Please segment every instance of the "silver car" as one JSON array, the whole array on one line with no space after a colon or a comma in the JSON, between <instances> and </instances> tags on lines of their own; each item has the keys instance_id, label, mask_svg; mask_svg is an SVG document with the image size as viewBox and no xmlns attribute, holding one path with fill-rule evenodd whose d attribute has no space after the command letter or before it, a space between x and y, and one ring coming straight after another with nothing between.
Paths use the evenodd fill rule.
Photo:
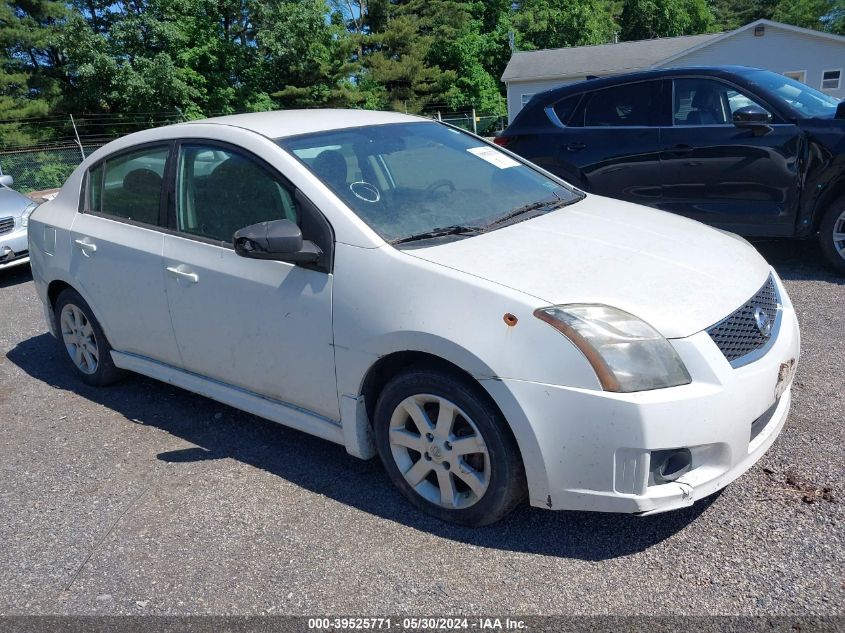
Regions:
<instances>
[{"instance_id":1,"label":"silver car","mask_svg":"<svg viewBox=\"0 0 845 633\"><path fill-rule=\"evenodd\" d=\"M14 182L10 175L1 175L0 180L0 270L29 262L29 256L27 238L27 229L29 217L32 212L38 205L30 199L9 187Z\"/></svg>"}]
</instances>

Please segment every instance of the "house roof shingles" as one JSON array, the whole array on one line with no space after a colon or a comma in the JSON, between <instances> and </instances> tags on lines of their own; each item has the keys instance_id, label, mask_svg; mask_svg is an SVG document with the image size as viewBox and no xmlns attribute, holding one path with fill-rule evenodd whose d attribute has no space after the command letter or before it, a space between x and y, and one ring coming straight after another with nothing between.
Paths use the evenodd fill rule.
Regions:
<instances>
[{"instance_id":1,"label":"house roof shingles","mask_svg":"<svg viewBox=\"0 0 845 633\"><path fill-rule=\"evenodd\" d=\"M501 78L505 82L619 72L647 68L668 58L722 36L723 32L707 34L675 37L587 46L531 51L522 51L514 52Z\"/></svg>"}]
</instances>

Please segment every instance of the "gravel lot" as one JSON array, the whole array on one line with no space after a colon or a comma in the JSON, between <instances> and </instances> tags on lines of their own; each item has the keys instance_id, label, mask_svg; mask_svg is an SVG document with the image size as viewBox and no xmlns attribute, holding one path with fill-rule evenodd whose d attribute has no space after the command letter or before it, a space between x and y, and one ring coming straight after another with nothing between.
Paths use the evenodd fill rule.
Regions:
<instances>
[{"instance_id":1,"label":"gravel lot","mask_svg":"<svg viewBox=\"0 0 845 633\"><path fill-rule=\"evenodd\" d=\"M524 507L495 527L473 530L444 525L412 510L394 490L377 462L362 462L347 455L343 448L259 419L173 387L137 376L102 391L84 386L72 377L45 326L28 269L0 272L0 544L0 614L427 614L490 613L549 614L842 614L845 603L845 466L845 378L845 282L825 268L814 246L783 242L758 245L785 279L802 325L803 353L795 386L793 411L781 437L760 463L725 491L686 510L644 518L586 513L553 513ZM806 502L797 488L830 488L834 499Z\"/></svg>"}]
</instances>

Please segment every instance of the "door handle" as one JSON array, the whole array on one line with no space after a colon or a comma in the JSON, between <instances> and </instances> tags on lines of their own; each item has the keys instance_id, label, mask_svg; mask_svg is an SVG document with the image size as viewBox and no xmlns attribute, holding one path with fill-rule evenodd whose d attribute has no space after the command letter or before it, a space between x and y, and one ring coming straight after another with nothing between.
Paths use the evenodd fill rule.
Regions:
<instances>
[{"instance_id":1,"label":"door handle","mask_svg":"<svg viewBox=\"0 0 845 633\"><path fill-rule=\"evenodd\" d=\"M582 150L586 148L586 144L579 142L572 142L565 145L565 149L568 151L578 151Z\"/></svg>"},{"instance_id":2,"label":"door handle","mask_svg":"<svg viewBox=\"0 0 845 633\"><path fill-rule=\"evenodd\" d=\"M81 239L74 240L75 245L79 248L86 257L90 257L97 249L96 243L89 242Z\"/></svg>"},{"instance_id":3,"label":"door handle","mask_svg":"<svg viewBox=\"0 0 845 633\"><path fill-rule=\"evenodd\" d=\"M181 270L177 267L167 267L166 269L169 273L178 278L183 279L192 283L197 283L199 279L198 274Z\"/></svg>"}]
</instances>

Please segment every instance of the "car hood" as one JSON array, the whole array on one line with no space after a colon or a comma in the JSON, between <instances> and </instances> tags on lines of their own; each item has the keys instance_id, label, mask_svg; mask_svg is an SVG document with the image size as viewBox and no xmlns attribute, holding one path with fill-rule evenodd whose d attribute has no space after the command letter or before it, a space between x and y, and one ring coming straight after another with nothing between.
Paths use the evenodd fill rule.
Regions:
<instances>
[{"instance_id":1,"label":"car hood","mask_svg":"<svg viewBox=\"0 0 845 633\"><path fill-rule=\"evenodd\" d=\"M0 186L0 216L5 217L13 216L15 217L20 216L26 207L32 203L32 200L20 193L10 188Z\"/></svg>"},{"instance_id":2,"label":"car hood","mask_svg":"<svg viewBox=\"0 0 845 633\"><path fill-rule=\"evenodd\" d=\"M404 250L407 254L521 291L539 299L538 304L597 303L618 307L643 319L668 338L686 337L709 327L740 307L761 288L770 273L770 267L751 245L736 236L675 215L611 199L591 195L571 206L481 235L434 246Z\"/></svg>"}]
</instances>

